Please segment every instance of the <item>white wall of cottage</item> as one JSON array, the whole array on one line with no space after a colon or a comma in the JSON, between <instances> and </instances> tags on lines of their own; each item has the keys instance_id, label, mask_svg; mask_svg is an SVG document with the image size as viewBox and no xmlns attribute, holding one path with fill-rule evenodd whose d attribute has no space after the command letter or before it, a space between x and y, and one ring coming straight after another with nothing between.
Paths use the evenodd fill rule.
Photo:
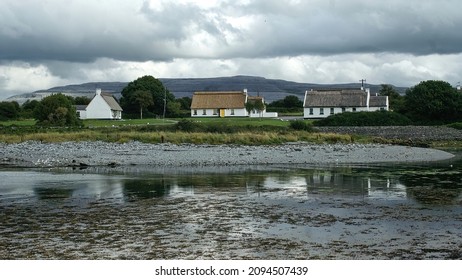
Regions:
<instances>
[{"instance_id":1,"label":"white wall of cottage","mask_svg":"<svg viewBox=\"0 0 462 280\"><path fill-rule=\"evenodd\" d=\"M343 109L339 107L335 107L333 108L333 112L332 114L331 109L333 107L325 107L321 108L317 107L312 107L314 108L304 108L304 118L307 119L317 119L329 117L330 115L335 114L346 112L354 112L371 111L388 110L388 107L368 107L370 108L364 107L346 107ZM310 109L312 109L312 114L310 114Z\"/></svg>"},{"instance_id":2,"label":"white wall of cottage","mask_svg":"<svg viewBox=\"0 0 462 280\"><path fill-rule=\"evenodd\" d=\"M191 117L220 117L220 109L191 109ZM224 117L246 117L249 115L248 114L245 108L243 109L224 109Z\"/></svg>"},{"instance_id":3,"label":"white wall of cottage","mask_svg":"<svg viewBox=\"0 0 462 280\"><path fill-rule=\"evenodd\" d=\"M103 98L101 95L101 90L97 89L95 97L91 101L86 108L85 113L80 115L82 119L121 119L122 115L120 111L115 111L111 109L111 108Z\"/></svg>"}]
</instances>

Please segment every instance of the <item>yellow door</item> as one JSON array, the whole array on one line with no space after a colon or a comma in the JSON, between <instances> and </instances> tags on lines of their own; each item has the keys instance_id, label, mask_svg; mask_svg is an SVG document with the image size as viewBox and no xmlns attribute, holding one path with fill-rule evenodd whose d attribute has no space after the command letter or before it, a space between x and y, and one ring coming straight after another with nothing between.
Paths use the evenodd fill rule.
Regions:
<instances>
[{"instance_id":1,"label":"yellow door","mask_svg":"<svg viewBox=\"0 0 462 280\"><path fill-rule=\"evenodd\" d=\"M225 117L225 109L220 109L220 117L223 117L221 118Z\"/></svg>"}]
</instances>

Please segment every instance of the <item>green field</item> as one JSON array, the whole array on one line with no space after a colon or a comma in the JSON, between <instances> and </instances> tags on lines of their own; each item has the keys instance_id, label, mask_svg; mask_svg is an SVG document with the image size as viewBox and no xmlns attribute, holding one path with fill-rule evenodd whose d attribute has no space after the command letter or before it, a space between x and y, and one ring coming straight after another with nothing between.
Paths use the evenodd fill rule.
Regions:
<instances>
[{"instance_id":1,"label":"green field","mask_svg":"<svg viewBox=\"0 0 462 280\"><path fill-rule=\"evenodd\" d=\"M138 125L170 125L176 123L176 120L170 119L123 119L121 120L84 120L84 126L87 127L110 127L117 126Z\"/></svg>"},{"instance_id":2,"label":"green field","mask_svg":"<svg viewBox=\"0 0 462 280\"><path fill-rule=\"evenodd\" d=\"M33 119L27 119L25 120L18 120L4 121L0 121L0 126L31 126L35 125L36 121Z\"/></svg>"},{"instance_id":3,"label":"green field","mask_svg":"<svg viewBox=\"0 0 462 280\"><path fill-rule=\"evenodd\" d=\"M242 126L267 126L286 127L289 125L289 121L283 121L279 119L267 118L247 118L241 117L243 118L187 118L190 120L206 124L211 123L221 123L229 125Z\"/></svg>"},{"instance_id":4,"label":"green field","mask_svg":"<svg viewBox=\"0 0 462 280\"><path fill-rule=\"evenodd\" d=\"M257 118L241 118L185 118L192 121L206 124L211 123L219 123L236 126L264 126L287 127L290 123L287 121L283 121L279 119ZM84 120L83 122L85 127L93 128L94 127L110 127L127 126L136 125L140 126L145 125L171 125L179 121L181 119L124 119L120 120ZM0 121L0 126L31 126L35 125L36 121L32 119L27 120L5 121Z\"/></svg>"}]
</instances>

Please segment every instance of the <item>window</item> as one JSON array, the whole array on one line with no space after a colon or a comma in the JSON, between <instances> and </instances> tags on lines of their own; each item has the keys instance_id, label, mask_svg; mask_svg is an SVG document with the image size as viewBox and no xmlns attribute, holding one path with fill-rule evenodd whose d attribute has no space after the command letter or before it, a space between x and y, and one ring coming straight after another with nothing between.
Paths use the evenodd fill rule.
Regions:
<instances>
[{"instance_id":1,"label":"window","mask_svg":"<svg viewBox=\"0 0 462 280\"><path fill-rule=\"evenodd\" d=\"M309 115L313 115L313 108L309 108Z\"/></svg>"},{"instance_id":2,"label":"window","mask_svg":"<svg viewBox=\"0 0 462 280\"><path fill-rule=\"evenodd\" d=\"M206 110L207 109L203 109L203 111L202 115L207 115Z\"/></svg>"},{"instance_id":3,"label":"window","mask_svg":"<svg viewBox=\"0 0 462 280\"><path fill-rule=\"evenodd\" d=\"M334 108L330 108L330 113L331 115L334 114Z\"/></svg>"},{"instance_id":4,"label":"window","mask_svg":"<svg viewBox=\"0 0 462 280\"><path fill-rule=\"evenodd\" d=\"M231 109L231 115L235 115L235 113L234 109Z\"/></svg>"},{"instance_id":5,"label":"window","mask_svg":"<svg viewBox=\"0 0 462 280\"><path fill-rule=\"evenodd\" d=\"M213 115L218 115L218 109L213 109Z\"/></svg>"},{"instance_id":6,"label":"window","mask_svg":"<svg viewBox=\"0 0 462 280\"><path fill-rule=\"evenodd\" d=\"M353 108L352 111L355 112L356 112L356 108Z\"/></svg>"},{"instance_id":7,"label":"window","mask_svg":"<svg viewBox=\"0 0 462 280\"><path fill-rule=\"evenodd\" d=\"M324 108L320 108L320 115L324 115Z\"/></svg>"},{"instance_id":8,"label":"window","mask_svg":"<svg viewBox=\"0 0 462 280\"><path fill-rule=\"evenodd\" d=\"M194 110L193 113L193 115L197 115L198 114L197 110Z\"/></svg>"},{"instance_id":9,"label":"window","mask_svg":"<svg viewBox=\"0 0 462 280\"><path fill-rule=\"evenodd\" d=\"M342 107L342 113L346 111L346 108L344 107Z\"/></svg>"}]
</instances>

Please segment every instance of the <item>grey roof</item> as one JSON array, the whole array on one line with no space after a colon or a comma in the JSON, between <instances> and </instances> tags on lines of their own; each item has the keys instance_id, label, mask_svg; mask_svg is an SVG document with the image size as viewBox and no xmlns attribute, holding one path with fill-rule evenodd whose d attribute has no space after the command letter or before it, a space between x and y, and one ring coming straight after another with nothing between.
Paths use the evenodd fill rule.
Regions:
<instances>
[{"instance_id":1,"label":"grey roof","mask_svg":"<svg viewBox=\"0 0 462 280\"><path fill-rule=\"evenodd\" d=\"M369 106L372 107L386 107L387 105L387 96L372 96L370 97Z\"/></svg>"},{"instance_id":2,"label":"grey roof","mask_svg":"<svg viewBox=\"0 0 462 280\"><path fill-rule=\"evenodd\" d=\"M75 107L77 111L82 111L87 109L85 108L89 105L75 105Z\"/></svg>"},{"instance_id":3,"label":"grey roof","mask_svg":"<svg viewBox=\"0 0 462 280\"><path fill-rule=\"evenodd\" d=\"M123 110L115 99L111 94L105 93L101 93L101 95L108 105L110 106L111 110L119 111L123 111Z\"/></svg>"},{"instance_id":4,"label":"grey roof","mask_svg":"<svg viewBox=\"0 0 462 280\"><path fill-rule=\"evenodd\" d=\"M361 90L343 89L345 90L319 91L308 91L305 97L304 108L313 107L367 107L367 93Z\"/></svg>"}]
</instances>

